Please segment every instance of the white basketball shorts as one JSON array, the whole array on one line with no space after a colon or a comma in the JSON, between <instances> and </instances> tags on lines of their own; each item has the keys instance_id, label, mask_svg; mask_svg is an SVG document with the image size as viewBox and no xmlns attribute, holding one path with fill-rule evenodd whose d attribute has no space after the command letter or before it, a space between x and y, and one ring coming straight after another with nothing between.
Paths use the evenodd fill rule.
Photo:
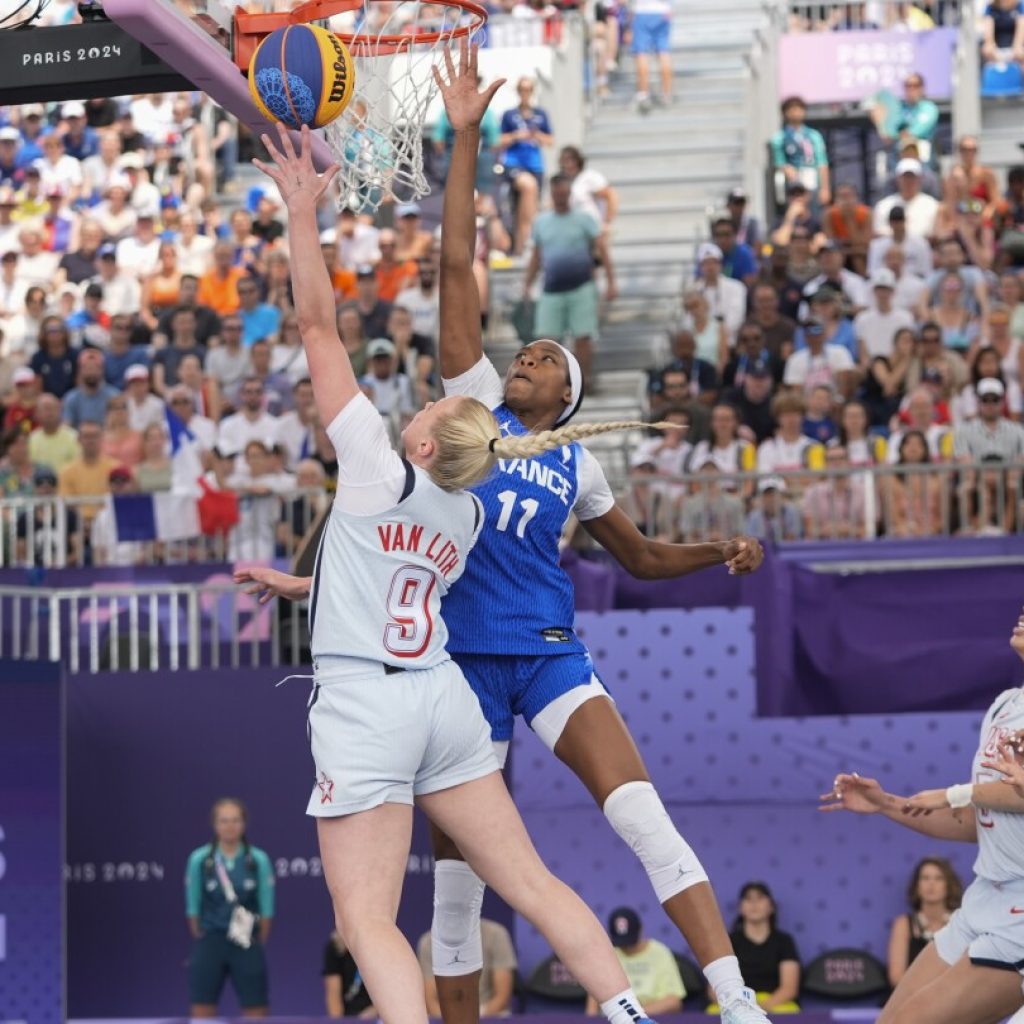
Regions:
<instances>
[{"instance_id":1,"label":"white basketball shorts","mask_svg":"<svg viewBox=\"0 0 1024 1024\"><path fill-rule=\"evenodd\" d=\"M944 962L954 965L966 952L973 964L1014 971L1024 971L1024 880L998 884L978 877L965 891L961 907L952 915L948 924L935 935L936 951Z\"/></svg>"},{"instance_id":2,"label":"white basketball shorts","mask_svg":"<svg viewBox=\"0 0 1024 1024\"><path fill-rule=\"evenodd\" d=\"M317 664L308 712L309 734L316 775L307 813L317 817L340 816L368 810L388 802L413 804L415 797L457 786L500 770L489 732L477 699L455 662L449 660L433 668L385 673L383 664L351 659L333 659Z\"/></svg>"}]
</instances>

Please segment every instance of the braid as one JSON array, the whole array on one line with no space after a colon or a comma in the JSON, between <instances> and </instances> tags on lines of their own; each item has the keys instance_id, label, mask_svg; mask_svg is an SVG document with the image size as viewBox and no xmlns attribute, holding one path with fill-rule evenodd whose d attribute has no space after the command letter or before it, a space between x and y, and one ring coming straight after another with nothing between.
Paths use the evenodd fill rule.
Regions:
<instances>
[{"instance_id":1,"label":"braid","mask_svg":"<svg viewBox=\"0 0 1024 1024\"><path fill-rule=\"evenodd\" d=\"M497 458L505 460L530 458L586 438L612 432L636 429L673 429L678 425L666 422L648 423L637 421L613 421L613 422L567 425L550 430L516 436L504 436L493 441L493 450Z\"/></svg>"}]
</instances>

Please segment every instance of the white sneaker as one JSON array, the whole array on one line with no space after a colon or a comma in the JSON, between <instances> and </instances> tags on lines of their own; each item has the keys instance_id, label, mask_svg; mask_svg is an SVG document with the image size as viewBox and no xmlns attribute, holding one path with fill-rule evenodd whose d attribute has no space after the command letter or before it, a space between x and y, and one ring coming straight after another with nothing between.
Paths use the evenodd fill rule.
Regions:
<instances>
[{"instance_id":1,"label":"white sneaker","mask_svg":"<svg viewBox=\"0 0 1024 1024\"><path fill-rule=\"evenodd\" d=\"M721 1008L721 1018L722 1024L769 1024L769 1018L763 1009L757 1004L755 993L748 988L744 988L739 995Z\"/></svg>"},{"instance_id":2,"label":"white sneaker","mask_svg":"<svg viewBox=\"0 0 1024 1024\"><path fill-rule=\"evenodd\" d=\"M635 104L638 111L642 114L646 114L650 112L652 106L650 96L645 93L637 93L635 99Z\"/></svg>"}]
</instances>

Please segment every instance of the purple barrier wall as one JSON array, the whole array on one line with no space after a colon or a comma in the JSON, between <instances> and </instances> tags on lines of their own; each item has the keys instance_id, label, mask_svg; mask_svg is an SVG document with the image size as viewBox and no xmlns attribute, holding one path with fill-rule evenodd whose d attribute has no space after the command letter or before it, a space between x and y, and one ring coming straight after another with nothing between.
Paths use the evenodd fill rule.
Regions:
<instances>
[{"instance_id":1,"label":"purple barrier wall","mask_svg":"<svg viewBox=\"0 0 1024 1024\"><path fill-rule=\"evenodd\" d=\"M209 839L208 810L216 797L239 796L249 807L251 841L267 851L276 869L278 910L268 948L272 1007L286 1013L322 1014L321 954L333 919L321 870L314 824L304 813L314 776L303 724L308 688L299 680L274 689L286 668L202 673L110 674L71 677L68 687L68 996L70 1016L92 1018L181 1013L187 1005L186 964L190 945L185 925L182 878L188 853ZM400 920L405 934L416 937L429 928L432 897L432 862L424 822L417 821ZM495 899L487 914L511 922L507 911ZM225 1009L234 1006L233 995L225 995Z\"/></svg>"},{"instance_id":2,"label":"purple barrier wall","mask_svg":"<svg viewBox=\"0 0 1024 1024\"><path fill-rule=\"evenodd\" d=\"M61 877L64 743L62 713L62 673L59 665L48 663L29 664L0 659L0 1019L20 1020L32 1024L59 1024L64 1018L63 886Z\"/></svg>"},{"instance_id":3,"label":"purple barrier wall","mask_svg":"<svg viewBox=\"0 0 1024 1024\"><path fill-rule=\"evenodd\" d=\"M978 713L778 719L757 719L751 609L690 611L626 612L580 616L579 628L592 647L598 671L619 704L674 820L702 859L719 894L728 921L734 917L739 886L754 877L771 884L780 904L781 927L793 933L805 961L828 948L850 945L884 956L889 922L903 910L903 893L913 863L933 851L951 858L966 879L974 852L963 845L935 843L880 819L818 813L815 800L841 769L876 776L893 792L910 792L963 780L968 774L981 717ZM660 910L641 866L614 834L579 782L520 724L514 745L516 799L544 860L603 917L621 903L638 908L649 933L683 952L683 940ZM518 921L516 935L522 966L527 970L549 954L548 946L527 923Z\"/></svg>"}]
</instances>

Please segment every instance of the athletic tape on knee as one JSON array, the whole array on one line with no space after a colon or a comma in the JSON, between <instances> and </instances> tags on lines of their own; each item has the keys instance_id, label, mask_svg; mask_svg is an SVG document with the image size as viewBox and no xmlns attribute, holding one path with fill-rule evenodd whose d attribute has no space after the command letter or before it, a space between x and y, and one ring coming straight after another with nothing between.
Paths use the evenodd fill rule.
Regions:
<instances>
[{"instance_id":1,"label":"athletic tape on knee","mask_svg":"<svg viewBox=\"0 0 1024 1024\"><path fill-rule=\"evenodd\" d=\"M481 909L485 886L467 863L454 860L436 861L434 873L434 908L431 936L433 972L435 976L462 976L482 969L483 961L480 925Z\"/></svg>"},{"instance_id":2,"label":"athletic tape on knee","mask_svg":"<svg viewBox=\"0 0 1024 1024\"><path fill-rule=\"evenodd\" d=\"M694 885L708 881L708 876L696 855L676 829L651 783L638 781L624 784L612 792L604 803L603 811L616 832L630 847L644 866L660 903Z\"/></svg>"}]
</instances>

